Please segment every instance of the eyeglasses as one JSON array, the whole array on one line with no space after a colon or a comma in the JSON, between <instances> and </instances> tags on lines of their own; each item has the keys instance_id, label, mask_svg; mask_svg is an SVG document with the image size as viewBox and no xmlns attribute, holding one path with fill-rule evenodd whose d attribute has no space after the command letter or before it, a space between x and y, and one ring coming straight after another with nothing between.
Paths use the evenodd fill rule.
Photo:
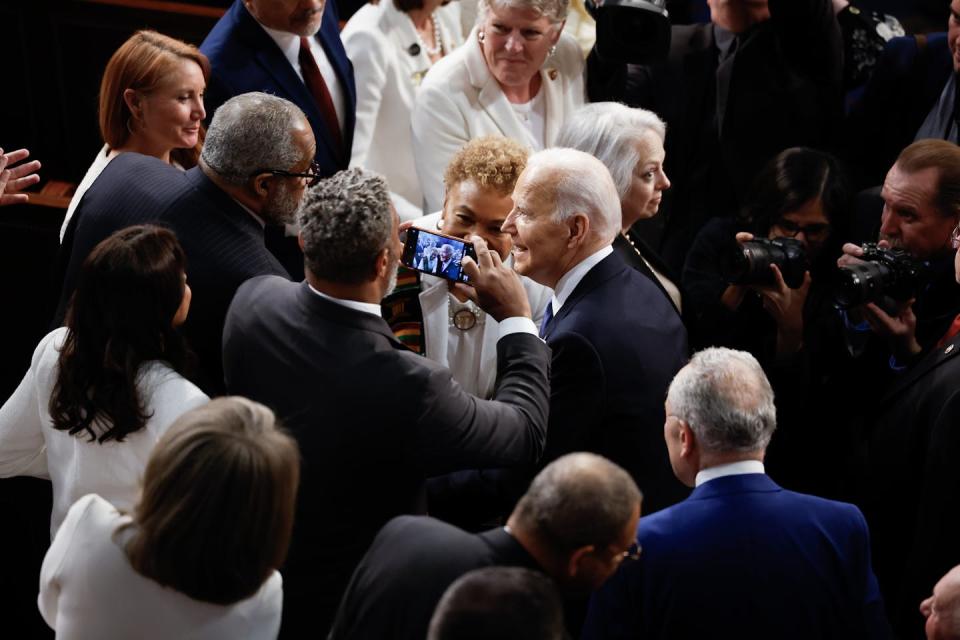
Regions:
<instances>
[{"instance_id":1,"label":"eyeglasses","mask_svg":"<svg viewBox=\"0 0 960 640\"><path fill-rule=\"evenodd\" d=\"M274 169L263 169L254 173L269 173L273 175L277 175L287 177L308 178L307 186L314 186L322 176L319 164L316 161L312 161L309 168L310 173L298 173Z\"/></svg>"},{"instance_id":2,"label":"eyeglasses","mask_svg":"<svg viewBox=\"0 0 960 640\"><path fill-rule=\"evenodd\" d=\"M642 550L641 546L635 541L626 551L622 552L622 560L625 561L629 560L632 561L638 560L641 556Z\"/></svg>"},{"instance_id":3,"label":"eyeglasses","mask_svg":"<svg viewBox=\"0 0 960 640\"><path fill-rule=\"evenodd\" d=\"M953 229L951 235L951 244L953 249L960 249L960 223Z\"/></svg>"},{"instance_id":4,"label":"eyeglasses","mask_svg":"<svg viewBox=\"0 0 960 640\"><path fill-rule=\"evenodd\" d=\"M824 223L815 223L807 225L799 225L792 221L781 217L774 225L784 231L787 237L795 238L799 233L803 232L806 237L817 237L826 233L829 229L831 225Z\"/></svg>"}]
</instances>

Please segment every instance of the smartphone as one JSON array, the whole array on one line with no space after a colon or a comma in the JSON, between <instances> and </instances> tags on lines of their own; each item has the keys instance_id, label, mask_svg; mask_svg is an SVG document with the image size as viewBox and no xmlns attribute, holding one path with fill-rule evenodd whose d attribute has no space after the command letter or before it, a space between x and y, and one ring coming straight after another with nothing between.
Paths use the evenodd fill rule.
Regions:
<instances>
[{"instance_id":1,"label":"smartphone","mask_svg":"<svg viewBox=\"0 0 960 640\"><path fill-rule=\"evenodd\" d=\"M469 282L469 277L462 271L462 257L469 256L475 261L477 260L473 244L458 238L414 227L410 227L406 232L406 239L401 261L405 266L425 273L457 282Z\"/></svg>"}]
</instances>

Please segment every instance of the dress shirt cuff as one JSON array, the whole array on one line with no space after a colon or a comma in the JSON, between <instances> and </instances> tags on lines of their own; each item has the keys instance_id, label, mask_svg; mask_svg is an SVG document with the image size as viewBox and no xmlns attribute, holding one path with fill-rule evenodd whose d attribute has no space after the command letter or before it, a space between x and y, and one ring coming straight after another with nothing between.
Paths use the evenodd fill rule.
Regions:
<instances>
[{"instance_id":1,"label":"dress shirt cuff","mask_svg":"<svg viewBox=\"0 0 960 640\"><path fill-rule=\"evenodd\" d=\"M499 333L498 340L508 335L516 333L528 333L539 337L539 331L533 321L529 318L521 316L506 318L499 323Z\"/></svg>"}]
</instances>

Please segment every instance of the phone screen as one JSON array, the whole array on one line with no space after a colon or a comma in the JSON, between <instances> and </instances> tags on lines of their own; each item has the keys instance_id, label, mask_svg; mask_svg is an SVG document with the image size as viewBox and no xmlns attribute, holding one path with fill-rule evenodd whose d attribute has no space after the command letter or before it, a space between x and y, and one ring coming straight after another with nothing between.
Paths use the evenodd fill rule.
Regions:
<instances>
[{"instance_id":1,"label":"phone screen","mask_svg":"<svg viewBox=\"0 0 960 640\"><path fill-rule=\"evenodd\" d=\"M462 258L468 255L476 261L476 256L472 243L456 238L414 227L407 230L407 234L401 261L406 266L428 274L454 281L469 282L469 277L462 271Z\"/></svg>"}]
</instances>

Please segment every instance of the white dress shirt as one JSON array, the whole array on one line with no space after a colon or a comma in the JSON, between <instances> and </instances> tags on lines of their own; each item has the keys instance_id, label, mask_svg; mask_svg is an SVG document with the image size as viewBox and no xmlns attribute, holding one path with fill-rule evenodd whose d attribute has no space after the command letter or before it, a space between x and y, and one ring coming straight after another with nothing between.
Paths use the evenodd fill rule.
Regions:
<instances>
[{"instance_id":1,"label":"white dress shirt","mask_svg":"<svg viewBox=\"0 0 960 640\"><path fill-rule=\"evenodd\" d=\"M557 283L551 303L553 315L555 316L580 282L592 268L613 252L612 246L606 246L583 260L563 275Z\"/></svg>"},{"instance_id":2,"label":"white dress shirt","mask_svg":"<svg viewBox=\"0 0 960 640\"><path fill-rule=\"evenodd\" d=\"M325 52L316 37L309 37L310 49L318 65L321 74L326 84L334 106L340 128L340 135L344 136L345 114L345 93L336 73ZM299 65L300 36L287 32L272 29L261 24L262 28L276 43L299 77L303 82L303 75Z\"/></svg>"},{"instance_id":3,"label":"white dress shirt","mask_svg":"<svg viewBox=\"0 0 960 640\"><path fill-rule=\"evenodd\" d=\"M745 460L712 467L699 471L695 479L695 486L697 487L706 482L722 477L737 475L756 474L765 474L765 468L763 462L756 460Z\"/></svg>"}]
</instances>

